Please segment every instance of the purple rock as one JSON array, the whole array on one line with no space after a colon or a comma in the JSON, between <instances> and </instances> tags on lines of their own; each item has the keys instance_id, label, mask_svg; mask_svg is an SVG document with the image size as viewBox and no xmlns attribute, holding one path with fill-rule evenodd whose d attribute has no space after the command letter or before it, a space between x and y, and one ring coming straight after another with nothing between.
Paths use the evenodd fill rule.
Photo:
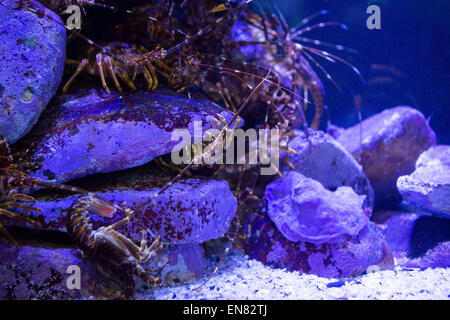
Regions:
<instances>
[{"instance_id":1,"label":"purple rock","mask_svg":"<svg viewBox=\"0 0 450 320\"><path fill-rule=\"evenodd\" d=\"M0 299L16 299L20 300L39 299L73 299L88 298L92 296L100 297L105 295L106 284L105 280L97 271L96 266L86 261L79 258L77 252L72 249L51 249L27 246L16 248L9 244L0 243ZM81 289L70 289L67 285L69 278L73 273L73 271L68 272L69 266L74 266L79 267L81 277L80 280Z\"/></svg>"},{"instance_id":2,"label":"purple rock","mask_svg":"<svg viewBox=\"0 0 450 320\"><path fill-rule=\"evenodd\" d=\"M39 0L40 3L51 10L55 12L61 11L61 7L68 4L67 2L58 0Z\"/></svg>"},{"instance_id":3,"label":"purple rock","mask_svg":"<svg viewBox=\"0 0 450 320\"><path fill-rule=\"evenodd\" d=\"M450 241L445 242L441 242L435 247L429 250L422 256L415 258L408 258L404 256L400 257L397 257L397 264L407 268L419 268L423 270L429 268L445 268L450 267Z\"/></svg>"},{"instance_id":4,"label":"purple rock","mask_svg":"<svg viewBox=\"0 0 450 320\"><path fill-rule=\"evenodd\" d=\"M24 1L6 0L0 7L0 55L2 62L0 74L0 135L4 137L7 142L13 143L27 133L37 121L40 115L57 90L62 77L64 67L66 46L66 35L64 26L59 16L33 0L28 1L28 6L37 13L28 11L24 8L19 8L19 3Z\"/></svg>"},{"instance_id":5,"label":"purple rock","mask_svg":"<svg viewBox=\"0 0 450 320\"><path fill-rule=\"evenodd\" d=\"M334 125L330 123L329 122L326 129L326 133L332 137L332 138L337 139L341 133L345 131L345 129L338 126Z\"/></svg>"},{"instance_id":6,"label":"purple rock","mask_svg":"<svg viewBox=\"0 0 450 320\"><path fill-rule=\"evenodd\" d=\"M327 243L335 241L342 235L356 236L366 225L368 221L368 217L362 207L365 196L359 196L349 187L345 186L337 188L335 192L325 189L320 183L292 170L286 177L278 179L267 186L265 194L268 204L268 215L283 235L291 241L307 241L315 243Z\"/></svg>"},{"instance_id":7,"label":"purple rock","mask_svg":"<svg viewBox=\"0 0 450 320\"><path fill-rule=\"evenodd\" d=\"M289 142L288 146L297 153L289 153L289 161L296 167L295 171L300 173L319 182L326 188L330 190L334 190L341 186L349 186L359 195L366 195L366 198L368 207L372 207L374 202L374 197L373 190L367 177L363 172L362 168L350 153L329 135L321 131L311 131L308 139L302 131ZM286 168L283 173L286 174L290 168Z\"/></svg>"},{"instance_id":8,"label":"purple rock","mask_svg":"<svg viewBox=\"0 0 450 320\"><path fill-rule=\"evenodd\" d=\"M163 269L159 277L164 285L174 285L188 282L202 276L204 266L203 262L204 258L204 249L199 244L193 243L186 243L184 244L170 245L163 248L155 259L154 259L147 265L145 267L154 270L163 265L170 259L170 263Z\"/></svg>"},{"instance_id":9,"label":"purple rock","mask_svg":"<svg viewBox=\"0 0 450 320\"><path fill-rule=\"evenodd\" d=\"M450 217L450 146L444 145L439 145L430 148L420 155L416 163L416 168L414 172L409 175L400 177L397 181L397 187L402 197L403 201L408 205L414 208L431 212L443 216Z\"/></svg>"},{"instance_id":10,"label":"purple rock","mask_svg":"<svg viewBox=\"0 0 450 320\"><path fill-rule=\"evenodd\" d=\"M389 246L393 252L406 252L409 250L411 237L416 220L423 215L419 214L398 212L393 212L391 216L387 221L380 225L381 229Z\"/></svg>"},{"instance_id":11,"label":"purple rock","mask_svg":"<svg viewBox=\"0 0 450 320\"><path fill-rule=\"evenodd\" d=\"M436 144L436 137L425 118L418 110L405 106L401 106L386 110L367 119L362 122L362 137L360 141L360 125L358 124L340 133L337 139L361 164L375 191L375 203L381 206L400 201L400 196L396 188L396 181L399 176L411 173L414 169L414 164L421 153L430 147Z\"/></svg>"},{"instance_id":12,"label":"purple rock","mask_svg":"<svg viewBox=\"0 0 450 320\"><path fill-rule=\"evenodd\" d=\"M450 219L441 218L429 215L400 212L393 212L388 220L379 226L383 233L389 246L392 250L394 256L397 260L397 265L408 267L417 267L422 268L433 267L448 267L450 264L450 252L449 248L450 240Z\"/></svg>"},{"instance_id":13,"label":"purple rock","mask_svg":"<svg viewBox=\"0 0 450 320\"><path fill-rule=\"evenodd\" d=\"M389 250L384 241L383 237L370 221L354 238L344 234L332 243L294 242L287 240L267 216L255 216L248 222L246 239L243 246L244 250L249 256L275 268L285 268L291 271L297 270L301 273L315 274L319 276L333 278L343 278L357 276L367 271L368 267L376 266L382 269L393 269L393 260Z\"/></svg>"},{"instance_id":14,"label":"purple rock","mask_svg":"<svg viewBox=\"0 0 450 320\"><path fill-rule=\"evenodd\" d=\"M212 180L190 179L177 182L147 205L134 213L132 221L118 230L134 240L141 241L141 231L149 229L154 233L160 235L164 242L177 243L201 243L208 240L219 238L225 234L237 210L237 201L229 189L227 181L221 180ZM67 211L78 196L71 197L49 201L37 201L34 206L43 210L43 212L29 212L28 216L40 223L43 228L65 230L66 221L65 216ZM148 200L157 192L160 188L150 188L143 190L134 190L126 189L101 192L95 192L99 196L118 204L124 201L131 209L136 208ZM94 228L98 228L103 225L108 225L123 218L123 212L117 212L112 219L101 218L91 215Z\"/></svg>"},{"instance_id":15,"label":"purple rock","mask_svg":"<svg viewBox=\"0 0 450 320\"><path fill-rule=\"evenodd\" d=\"M0 258L2 262L0 266L0 299L26 300L31 299L82 299L114 297L124 292L122 288L98 271L97 262L93 260L82 259L75 249L46 248L27 246L16 248L9 244L0 242ZM165 247L159 252L156 257L143 266L147 269L157 270L161 267L166 265L159 276L164 286L165 285L188 281L201 275L203 270L203 249L197 244L181 244ZM73 283L74 268L79 268L80 289L68 287ZM139 280L136 288L145 282ZM169 257L172 261L166 266Z\"/></svg>"},{"instance_id":16,"label":"purple rock","mask_svg":"<svg viewBox=\"0 0 450 320\"><path fill-rule=\"evenodd\" d=\"M137 93L120 96L116 95L102 97L92 94L62 103L56 103L48 107L41 120L27 137L27 141L35 143L36 149L32 159L42 160L43 168L34 175L38 178L63 182L96 173L116 171L142 165L161 155L181 150L185 144L178 135L176 141L172 141L172 132L176 129L188 130L193 138L194 132L194 121L201 121L203 132L209 128L214 116L221 113L227 120L232 117L232 113L211 102L204 100L194 100L174 94L153 92L154 93Z\"/></svg>"}]
</instances>

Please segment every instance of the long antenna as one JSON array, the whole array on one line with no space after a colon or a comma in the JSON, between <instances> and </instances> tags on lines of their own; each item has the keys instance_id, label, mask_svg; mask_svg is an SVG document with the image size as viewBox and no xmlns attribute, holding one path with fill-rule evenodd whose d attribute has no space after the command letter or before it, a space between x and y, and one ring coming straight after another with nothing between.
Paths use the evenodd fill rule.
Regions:
<instances>
[{"instance_id":1,"label":"long antenna","mask_svg":"<svg viewBox=\"0 0 450 320\"><path fill-rule=\"evenodd\" d=\"M178 181L198 160L196 156L186 167L184 167L182 171L170 181L163 186L160 190L147 201L143 203L134 209L135 212L151 202L158 196L170 187L174 183ZM270 74L271 70L269 72L265 78L259 82L257 86L253 89L244 102L238 110L228 122L221 130L217 137L222 136L227 128L229 128L232 123L236 120L239 115L248 104L253 96L255 95L257 90L264 84ZM217 138L211 142L211 144L215 142Z\"/></svg>"},{"instance_id":2,"label":"long antenna","mask_svg":"<svg viewBox=\"0 0 450 320\"><path fill-rule=\"evenodd\" d=\"M224 19L244 6L248 4L254 0L246 0L246 1L242 3L236 7L230 10L225 14L221 17L213 22L212 24L208 24L208 25L201 29L195 34L193 36L189 37L183 41L171 48L166 50L162 50L163 53L161 53L163 58L172 53L178 50L182 47L190 43L197 38L203 34L210 31L211 28L215 25L219 23Z\"/></svg>"}]
</instances>

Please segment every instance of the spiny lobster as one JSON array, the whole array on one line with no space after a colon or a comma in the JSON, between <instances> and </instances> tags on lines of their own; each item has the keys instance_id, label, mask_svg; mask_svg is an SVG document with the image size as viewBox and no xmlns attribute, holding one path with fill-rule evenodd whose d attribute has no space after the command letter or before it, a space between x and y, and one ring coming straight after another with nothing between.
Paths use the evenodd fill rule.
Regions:
<instances>
[{"instance_id":1,"label":"spiny lobster","mask_svg":"<svg viewBox=\"0 0 450 320\"><path fill-rule=\"evenodd\" d=\"M0 215L9 219L16 219L39 227L39 223L27 217L26 212L30 210L41 211L43 210L21 202L35 203L35 198L17 191L24 188L40 186L48 188L59 189L83 194L85 195L74 202L66 217L66 229L75 246L81 250L82 254L96 261L101 271L105 267L115 274L120 275L121 283L125 288L124 293L125 297L130 297L134 288L133 274L137 275L153 286L161 283L157 277L150 275L150 271L143 268L142 265L152 259L162 247L159 236L154 240L151 245L147 246L147 233L142 230L142 239L139 246L115 229L132 221L132 211L124 204L116 205L95 195L83 189L44 181L29 177L29 173L40 168L40 165L22 161L25 152L18 155L12 154L7 142L0 137ZM94 230L88 219L90 213L105 217L110 217L118 210L125 210L125 218L111 225ZM20 246L17 242L8 232L1 222L0 225L0 233L15 246ZM17 209L25 211L18 214Z\"/></svg>"}]
</instances>

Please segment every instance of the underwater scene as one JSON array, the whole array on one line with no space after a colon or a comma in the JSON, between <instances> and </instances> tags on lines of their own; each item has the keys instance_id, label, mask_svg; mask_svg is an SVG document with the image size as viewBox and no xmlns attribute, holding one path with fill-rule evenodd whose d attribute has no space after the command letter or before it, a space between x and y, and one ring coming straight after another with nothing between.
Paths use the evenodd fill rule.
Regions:
<instances>
[{"instance_id":1,"label":"underwater scene","mask_svg":"<svg viewBox=\"0 0 450 320\"><path fill-rule=\"evenodd\" d=\"M87 300L108 299L161 300L450 300L450 1L261 0L0 0L0 300Z\"/></svg>"}]
</instances>

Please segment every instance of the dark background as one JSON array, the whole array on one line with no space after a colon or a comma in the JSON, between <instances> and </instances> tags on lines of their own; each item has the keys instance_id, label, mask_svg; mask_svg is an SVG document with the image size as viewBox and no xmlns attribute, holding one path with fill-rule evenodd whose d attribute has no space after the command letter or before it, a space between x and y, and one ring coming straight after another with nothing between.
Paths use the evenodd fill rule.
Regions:
<instances>
[{"instance_id":1,"label":"dark background","mask_svg":"<svg viewBox=\"0 0 450 320\"><path fill-rule=\"evenodd\" d=\"M326 103L329 109L329 119L333 124L346 127L356 124L358 120L358 113L353 100L360 99L361 111L363 119L386 108L404 104L412 106L420 110L426 118L430 118L430 125L436 132L439 144L450 144L449 62L450 58L450 0L384 0L372 1L350 0L257 0L265 12L276 12L275 5L278 6L290 26L296 25L300 20L314 12L325 9L330 13L312 22L335 21L342 22L348 26L348 31L333 27L315 30L303 36L347 46L357 50L355 54L324 48L332 53L336 53L356 66L361 72L366 81L364 85L349 67L339 63L333 64L319 57L317 59L330 73L343 91L339 92L325 76L316 70L323 80L327 92ZM365 11L370 4L377 4L381 10L381 30L369 30L366 26L366 21L369 16ZM373 65L384 65L385 71L374 70ZM261 12L256 4L252 4L252 9L256 12ZM328 119L325 113L323 124Z\"/></svg>"}]
</instances>

